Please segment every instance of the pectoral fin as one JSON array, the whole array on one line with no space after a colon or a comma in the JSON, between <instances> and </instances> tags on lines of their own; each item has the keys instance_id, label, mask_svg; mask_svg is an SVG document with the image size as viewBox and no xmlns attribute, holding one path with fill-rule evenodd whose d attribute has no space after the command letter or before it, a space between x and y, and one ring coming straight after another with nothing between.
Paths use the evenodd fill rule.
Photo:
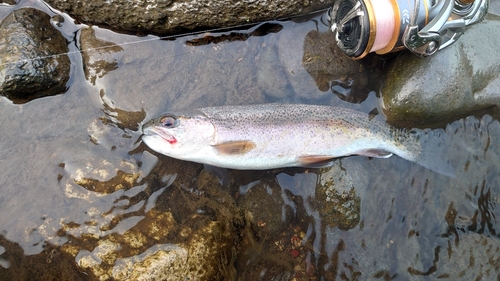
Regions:
<instances>
[{"instance_id":1,"label":"pectoral fin","mask_svg":"<svg viewBox=\"0 0 500 281\"><path fill-rule=\"evenodd\" d=\"M332 156L322 155L307 155L305 156L300 156L298 160L300 164L300 166L304 167L313 168L322 168L330 166L333 164L333 158Z\"/></svg>"},{"instance_id":2,"label":"pectoral fin","mask_svg":"<svg viewBox=\"0 0 500 281\"><path fill-rule=\"evenodd\" d=\"M356 154L358 155L370 157L379 158L388 158L392 156L394 154L385 150L379 149L368 149L366 150L362 150L357 152Z\"/></svg>"},{"instance_id":3,"label":"pectoral fin","mask_svg":"<svg viewBox=\"0 0 500 281\"><path fill-rule=\"evenodd\" d=\"M246 153L254 148L255 148L255 144L251 141L245 140L241 140L243 141L234 141L226 142L214 145L213 146L217 151L217 152L221 154L234 155L241 155Z\"/></svg>"}]
</instances>

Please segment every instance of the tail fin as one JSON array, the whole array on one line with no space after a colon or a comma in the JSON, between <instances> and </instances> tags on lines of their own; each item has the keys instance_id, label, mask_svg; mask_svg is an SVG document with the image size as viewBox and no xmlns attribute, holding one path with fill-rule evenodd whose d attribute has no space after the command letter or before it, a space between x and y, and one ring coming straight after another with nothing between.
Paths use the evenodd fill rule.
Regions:
<instances>
[{"instance_id":1,"label":"tail fin","mask_svg":"<svg viewBox=\"0 0 500 281\"><path fill-rule=\"evenodd\" d=\"M454 178L456 177L455 172L455 168L451 162L451 159L447 153L450 142L450 136L442 129L433 129L435 130L427 129L424 130L420 129L412 129L409 133L414 137L418 144L420 151L414 158L413 161L422 166L428 169L443 175Z\"/></svg>"},{"instance_id":2,"label":"tail fin","mask_svg":"<svg viewBox=\"0 0 500 281\"><path fill-rule=\"evenodd\" d=\"M448 125L445 130L439 129L435 130L425 129L426 130L415 129L409 131L405 130L393 129L392 136L401 153L395 153L403 158L415 162L424 167L441 174L451 177L455 177L456 173L468 172L469 164L474 166L481 165L498 165L498 157L499 146L497 141L500 137L500 123L488 115L486 115L479 119L473 116L458 120Z\"/></svg>"}]
</instances>

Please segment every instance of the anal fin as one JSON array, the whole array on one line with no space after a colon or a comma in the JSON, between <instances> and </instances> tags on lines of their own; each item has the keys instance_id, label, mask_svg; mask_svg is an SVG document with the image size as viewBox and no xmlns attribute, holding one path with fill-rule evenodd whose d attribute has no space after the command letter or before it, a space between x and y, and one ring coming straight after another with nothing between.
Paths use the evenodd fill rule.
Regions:
<instances>
[{"instance_id":1,"label":"anal fin","mask_svg":"<svg viewBox=\"0 0 500 281\"><path fill-rule=\"evenodd\" d=\"M388 158L392 156L393 154L394 153L381 149L365 149L367 150L362 150L357 152L356 154L358 155L370 157L379 158Z\"/></svg>"},{"instance_id":2,"label":"anal fin","mask_svg":"<svg viewBox=\"0 0 500 281\"><path fill-rule=\"evenodd\" d=\"M300 164L301 167L316 168L322 168L327 167L332 165L334 157L327 155L306 155L304 156L300 156L298 160Z\"/></svg>"}]
</instances>

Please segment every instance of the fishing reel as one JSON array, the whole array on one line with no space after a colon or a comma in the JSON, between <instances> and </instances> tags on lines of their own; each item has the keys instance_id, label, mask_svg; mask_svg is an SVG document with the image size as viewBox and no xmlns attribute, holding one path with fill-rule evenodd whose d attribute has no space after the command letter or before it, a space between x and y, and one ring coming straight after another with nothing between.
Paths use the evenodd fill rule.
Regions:
<instances>
[{"instance_id":1,"label":"fishing reel","mask_svg":"<svg viewBox=\"0 0 500 281\"><path fill-rule=\"evenodd\" d=\"M338 0L328 12L331 30L335 35L337 44L345 55L353 59L360 59L372 52L383 54L407 48L415 54L423 57L427 57L455 42L463 33L466 26L483 21L488 9L490 0L345 0Z\"/></svg>"}]
</instances>

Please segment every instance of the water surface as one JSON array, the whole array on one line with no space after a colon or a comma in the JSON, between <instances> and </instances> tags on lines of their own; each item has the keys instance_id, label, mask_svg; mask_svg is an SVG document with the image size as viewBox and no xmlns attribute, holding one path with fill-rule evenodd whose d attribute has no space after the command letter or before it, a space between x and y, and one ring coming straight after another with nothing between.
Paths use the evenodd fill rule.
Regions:
<instances>
[{"instance_id":1,"label":"water surface","mask_svg":"<svg viewBox=\"0 0 500 281\"><path fill-rule=\"evenodd\" d=\"M377 91L381 80L379 69L366 64L358 74L344 73L333 75L324 55L334 46L324 44L328 35L323 14L310 18L272 22L239 30L128 44L124 43L156 38L125 35L94 27L96 39L115 44L113 48L87 51L87 66L79 53L71 53L72 69L68 92L18 105L4 98L0 99L1 121L0 156L0 278L7 279L26 278L35 272L52 272L45 264L52 264L70 279L95 277L97 267L107 275L113 267L118 278L120 265L157 248L182 251L174 246L189 240L188 230L195 232L198 226L216 225L230 231L219 236L229 243L220 252L232 254L214 258L222 262L219 279L264 280L305 280L410 279L491 280L500 278L500 249L498 216L500 160L500 124L489 117L468 117L448 125L445 133L452 138L444 148L446 157L457 166L456 178L445 177L396 156L384 160L356 156L339 159L331 168L317 169L294 168L264 171L239 171L215 168L173 159L154 153L140 141L140 124L166 111L205 106L284 102L337 105L374 113L378 107ZM78 50L85 42L74 41L86 26L76 25L68 17L60 29L69 41L70 51ZM103 244L116 253L114 259L104 255ZM91 61L105 60L107 67L92 66ZM17 6L29 5L44 8L41 3L26 1Z\"/></svg>"}]
</instances>

